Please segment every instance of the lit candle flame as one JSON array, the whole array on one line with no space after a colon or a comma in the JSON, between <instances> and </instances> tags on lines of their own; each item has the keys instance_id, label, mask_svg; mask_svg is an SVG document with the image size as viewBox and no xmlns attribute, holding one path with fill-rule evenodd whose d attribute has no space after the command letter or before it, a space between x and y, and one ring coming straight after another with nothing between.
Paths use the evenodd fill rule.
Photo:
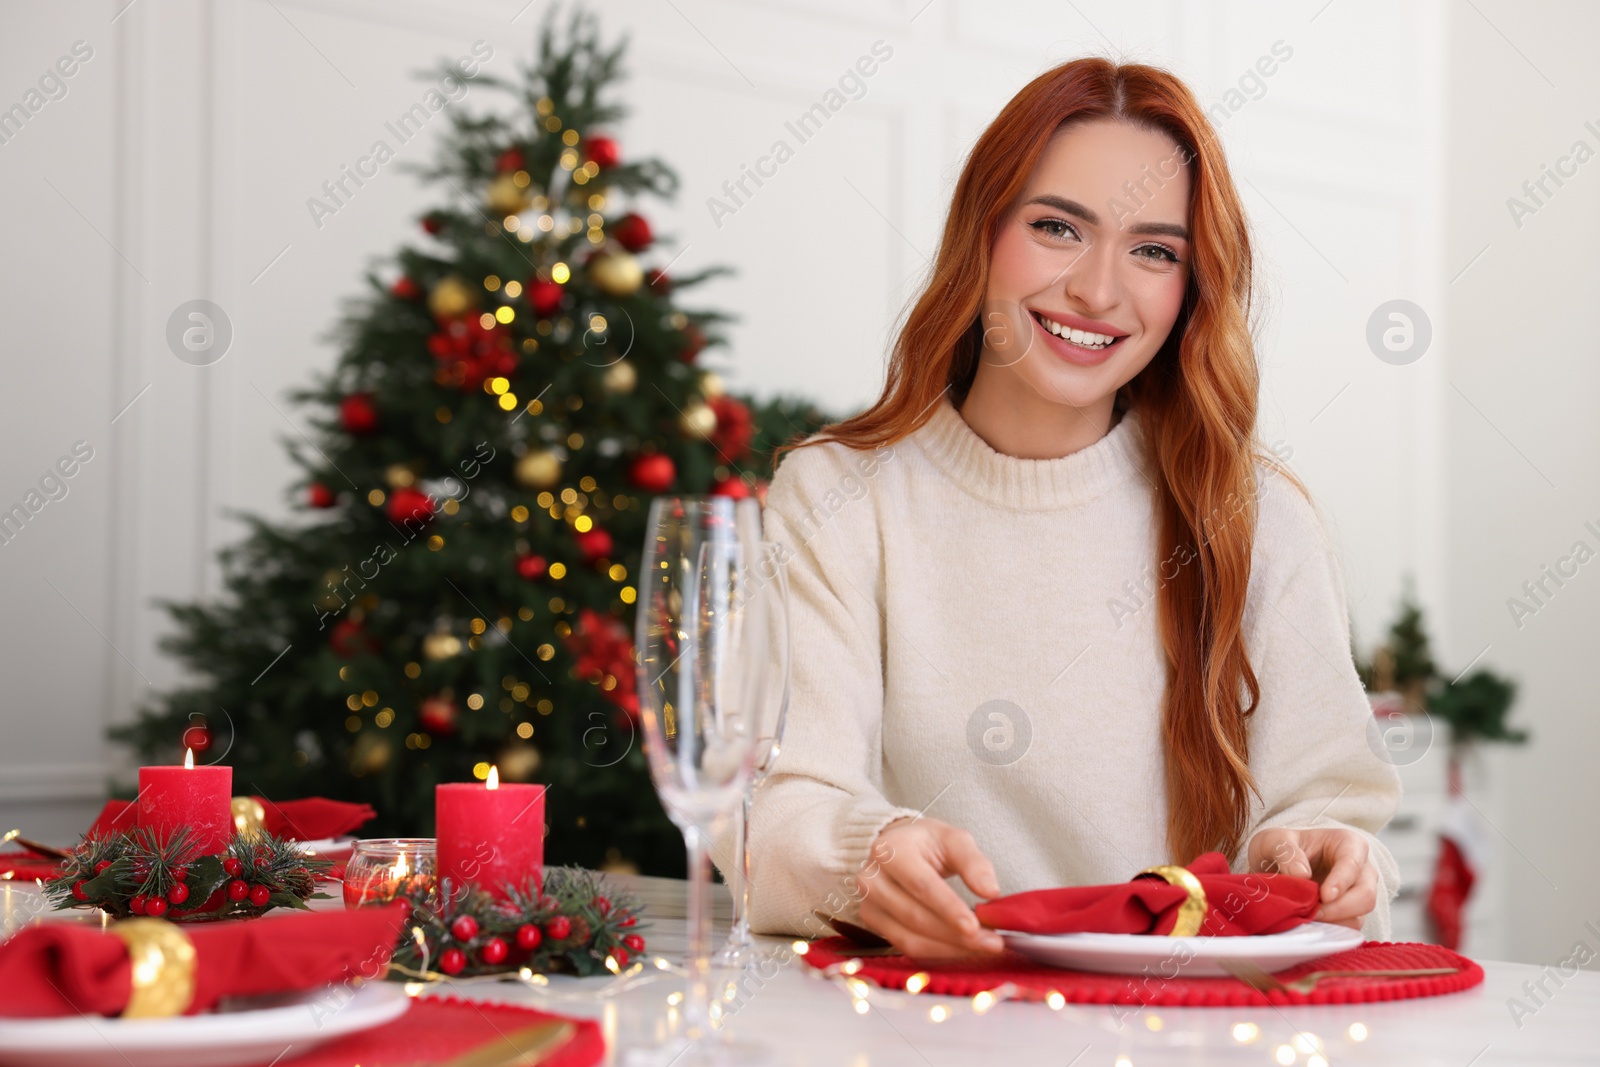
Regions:
<instances>
[{"instance_id":1,"label":"lit candle flame","mask_svg":"<svg viewBox=\"0 0 1600 1067\"><path fill-rule=\"evenodd\" d=\"M497 790L499 787L499 779L497 765L491 765L486 780L486 788L492 790Z\"/></svg>"},{"instance_id":2,"label":"lit candle flame","mask_svg":"<svg viewBox=\"0 0 1600 1067\"><path fill-rule=\"evenodd\" d=\"M188 748L186 751L186 756L184 766L187 769L193 769L195 765L192 748Z\"/></svg>"},{"instance_id":3,"label":"lit candle flame","mask_svg":"<svg viewBox=\"0 0 1600 1067\"><path fill-rule=\"evenodd\" d=\"M407 877L410 872L407 855L402 852L399 856L397 861L393 867L392 872L394 879L400 879Z\"/></svg>"}]
</instances>

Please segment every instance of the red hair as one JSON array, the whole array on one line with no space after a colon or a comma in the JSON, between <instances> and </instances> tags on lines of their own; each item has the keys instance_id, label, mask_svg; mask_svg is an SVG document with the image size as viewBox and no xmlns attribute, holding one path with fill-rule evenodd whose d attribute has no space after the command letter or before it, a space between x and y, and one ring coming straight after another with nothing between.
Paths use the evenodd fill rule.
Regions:
<instances>
[{"instance_id":1,"label":"red hair","mask_svg":"<svg viewBox=\"0 0 1600 1067\"><path fill-rule=\"evenodd\" d=\"M933 403L947 390L958 407L973 382L983 346L979 312L987 289L992 237L1019 197L1051 136L1065 125L1096 119L1118 120L1163 133L1173 140L1190 172L1192 270L1180 312L1168 338L1146 368L1117 393L1116 410L1138 407L1150 446L1159 527L1156 566L1166 580L1162 561L1187 560L1158 590L1159 624L1168 664L1162 719L1168 810L1167 838L1172 860L1181 863L1215 848L1233 857L1248 826L1250 792L1259 792L1248 764L1247 719L1259 704L1260 686L1247 658L1242 626L1256 523L1258 460L1305 492L1304 486L1256 441L1259 379L1250 329L1252 257L1245 216L1214 131L1187 87L1175 75L1155 67L1085 57L1061 65L1035 78L1007 104L974 145L956 187L930 280L912 306L891 353L883 394L870 408L776 452L830 441L865 450L900 440L931 419Z\"/></svg>"}]
</instances>

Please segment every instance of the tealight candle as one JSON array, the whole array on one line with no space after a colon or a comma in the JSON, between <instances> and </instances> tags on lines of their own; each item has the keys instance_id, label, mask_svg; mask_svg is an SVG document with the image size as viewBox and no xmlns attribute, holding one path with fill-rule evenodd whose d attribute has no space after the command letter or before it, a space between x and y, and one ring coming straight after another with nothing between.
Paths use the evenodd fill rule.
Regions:
<instances>
[{"instance_id":1,"label":"tealight candle","mask_svg":"<svg viewBox=\"0 0 1600 1067\"><path fill-rule=\"evenodd\" d=\"M234 823L231 810L232 790L232 769L228 766L195 766L192 750L188 750L184 766L152 766L139 768L138 825L166 836L181 828L188 829L191 841L200 855L214 855L225 851L234 834Z\"/></svg>"},{"instance_id":2,"label":"tealight candle","mask_svg":"<svg viewBox=\"0 0 1600 1067\"><path fill-rule=\"evenodd\" d=\"M436 786L437 877L449 880L454 893L464 884L475 884L504 899L507 885L519 888L531 878L542 886L544 822L544 785L499 783L497 767L490 767L486 783L444 783Z\"/></svg>"}]
</instances>

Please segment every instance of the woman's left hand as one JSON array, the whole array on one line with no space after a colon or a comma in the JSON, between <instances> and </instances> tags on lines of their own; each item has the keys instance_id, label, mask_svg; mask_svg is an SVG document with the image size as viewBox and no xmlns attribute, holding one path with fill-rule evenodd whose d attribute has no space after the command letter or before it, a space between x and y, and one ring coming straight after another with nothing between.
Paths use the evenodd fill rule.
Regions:
<instances>
[{"instance_id":1,"label":"woman's left hand","mask_svg":"<svg viewBox=\"0 0 1600 1067\"><path fill-rule=\"evenodd\" d=\"M1353 830L1341 828L1298 829L1270 828L1255 833L1248 846L1247 858L1250 870L1310 878L1320 883L1321 907L1313 919L1360 929L1363 918L1375 908L1379 879L1377 867L1369 861L1369 847L1365 838Z\"/></svg>"}]
</instances>

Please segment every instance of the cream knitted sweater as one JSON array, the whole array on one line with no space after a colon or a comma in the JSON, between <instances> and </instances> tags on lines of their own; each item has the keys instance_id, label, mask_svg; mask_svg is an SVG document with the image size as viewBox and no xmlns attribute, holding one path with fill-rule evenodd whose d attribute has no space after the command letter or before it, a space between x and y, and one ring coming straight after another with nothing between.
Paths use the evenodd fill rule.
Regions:
<instances>
[{"instance_id":1,"label":"cream knitted sweater","mask_svg":"<svg viewBox=\"0 0 1600 1067\"><path fill-rule=\"evenodd\" d=\"M788 544L793 645L792 698L782 751L751 807L752 926L763 933L814 934L813 908L854 918L859 895L855 879L879 830L894 818L921 813L967 829L994 865L1002 892L1125 881L1145 866L1192 859L1168 855L1160 718L1165 669L1154 595L1183 557L1157 567L1155 513L1139 416L1131 410L1098 442L1060 459L1025 460L993 451L944 397L929 422L900 442L865 452L829 442L786 455L769 487L763 519L766 539ZM1367 837L1381 878L1377 907L1362 926L1368 939L1390 937L1389 905L1400 883L1392 854L1373 835L1392 817L1402 792L1398 772L1367 742L1371 713L1351 658L1349 624L1338 556L1311 504L1286 480L1261 468L1260 512L1244 622L1248 654L1261 686L1260 705L1249 721L1249 761L1260 791L1245 839L1265 827L1351 826ZM1231 869L1246 870L1242 847Z\"/></svg>"}]
</instances>

